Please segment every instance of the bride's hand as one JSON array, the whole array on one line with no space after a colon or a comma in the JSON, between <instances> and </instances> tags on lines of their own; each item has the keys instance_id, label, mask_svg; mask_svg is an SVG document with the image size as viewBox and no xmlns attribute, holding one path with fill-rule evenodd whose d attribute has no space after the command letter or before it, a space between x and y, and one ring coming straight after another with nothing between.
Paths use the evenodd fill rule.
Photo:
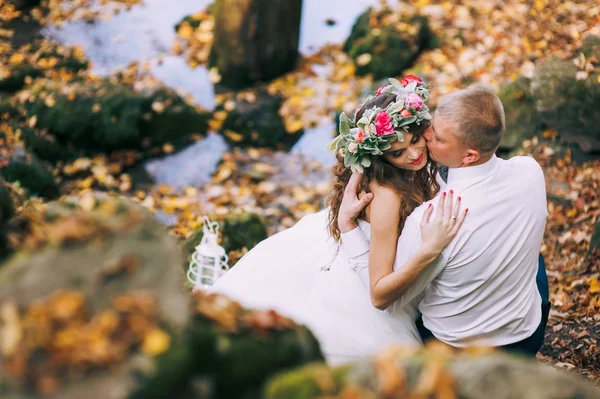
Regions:
<instances>
[{"instance_id":1,"label":"bride's hand","mask_svg":"<svg viewBox=\"0 0 600 399\"><path fill-rule=\"evenodd\" d=\"M446 246L453 240L463 223L469 209L461 210L461 197L459 196L455 202L453 198L453 191L451 190L447 195L445 191L440 197L435 217L431 217L433 210L433 204L430 204L424 214L421 222L422 246L422 250L435 256L439 255Z\"/></svg>"}]
</instances>

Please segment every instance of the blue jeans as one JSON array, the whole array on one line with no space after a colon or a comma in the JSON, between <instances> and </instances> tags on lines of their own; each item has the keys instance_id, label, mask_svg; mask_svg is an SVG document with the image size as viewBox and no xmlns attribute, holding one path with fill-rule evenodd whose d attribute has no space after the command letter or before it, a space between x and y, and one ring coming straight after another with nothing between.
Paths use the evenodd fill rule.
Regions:
<instances>
[{"instance_id":1,"label":"blue jeans","mask_svg":"<svg viewBox=\"0 0 600 399\"><path fill-rule=\"evenodd\" d=\"M501 347L499 348L509 352L518 353L526 355L533 356L538 352L543 345L544 341L545 331L547 325L551 304L549 301L549 289L547 276L544 259L541 254L539 255L538 270L536 280L537 287L542 300L542 318L538 327L534 333L529 337L522 341ZM422 318L420 315L416 322L417 327L423 341L423 343L436 338L423 324Z\"/></svg>"}]
</instances>

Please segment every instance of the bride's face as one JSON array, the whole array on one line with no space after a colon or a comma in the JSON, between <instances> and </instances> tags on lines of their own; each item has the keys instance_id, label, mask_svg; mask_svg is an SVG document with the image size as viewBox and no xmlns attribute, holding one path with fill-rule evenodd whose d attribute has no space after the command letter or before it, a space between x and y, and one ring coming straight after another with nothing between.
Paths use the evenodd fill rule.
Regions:
<instances>
[{"instance_id":1,"label":"bride's face","mask_svg":"<svg viewBox=\"0 0 600 399\"><path fill-rule=\"evenodd\" d=\"M398 168L413 170L419 170L427 164L428 156L426 142L422 134L418 134L404 133L404 141L395 141L391 144L391 148L385 152L383 156L389 163Z\"/></svg>"}]
</instances>

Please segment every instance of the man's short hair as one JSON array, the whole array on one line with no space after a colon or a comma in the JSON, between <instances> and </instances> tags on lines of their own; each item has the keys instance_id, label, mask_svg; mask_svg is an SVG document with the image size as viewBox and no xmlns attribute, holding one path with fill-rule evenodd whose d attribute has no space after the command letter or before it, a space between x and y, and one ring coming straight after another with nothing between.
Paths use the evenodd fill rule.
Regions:
<instances>
[{"instance_id":1,"label":"man's short hair","mask_svg":"<svg viewBox=\"0 0 600 399\"><path fill-rule=\"evenodd\" d=\"M457 91L441 98L436 110L446 119L457 125L456 133L466 146L485 154L496 152L505 129L505 116L503 106L499 98L490 90L480 87L475 87Z\"/></svg>"}]
</instances>

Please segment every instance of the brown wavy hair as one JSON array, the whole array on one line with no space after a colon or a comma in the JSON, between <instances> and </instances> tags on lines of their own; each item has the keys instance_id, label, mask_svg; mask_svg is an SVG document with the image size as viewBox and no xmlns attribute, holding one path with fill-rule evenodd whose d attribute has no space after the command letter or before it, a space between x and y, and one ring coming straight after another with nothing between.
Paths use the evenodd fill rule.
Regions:
<instances>
[{"instance_id":1,"label":"brown wavy hair","mask_svg":"<svg viewBox=\"0 0 600 399\"><path fill-rule=\"evenodd\" d=\"M393 166L381 156L373 156L371 166L365 168L358 191L370 192L370 183L375 182L380 185L393 189L402 199L402 203L400 211L400 221L397 232L400 233L409 214L419 205L435 196L440 188L435 178L437 171L437 164L429 158L427 164L418 171L414 171ZM338 225L338 214L344 192L352 173L350 168L344 166L343 158L340 154L336 154L337 162L332 168L334 179L332 185L332 190L325 203L330 207L328 229L337 242L340 240L340 231ZM356 114L355 120L359 120L365 110L377 107L384 109L396 99L396 95L387 93L373 98L365 103ZM420 126L412 125L408 132L421 136L428 125L421 124ZM359 218L365 219L364 209Z\"/></svg>"}]
</instances>

